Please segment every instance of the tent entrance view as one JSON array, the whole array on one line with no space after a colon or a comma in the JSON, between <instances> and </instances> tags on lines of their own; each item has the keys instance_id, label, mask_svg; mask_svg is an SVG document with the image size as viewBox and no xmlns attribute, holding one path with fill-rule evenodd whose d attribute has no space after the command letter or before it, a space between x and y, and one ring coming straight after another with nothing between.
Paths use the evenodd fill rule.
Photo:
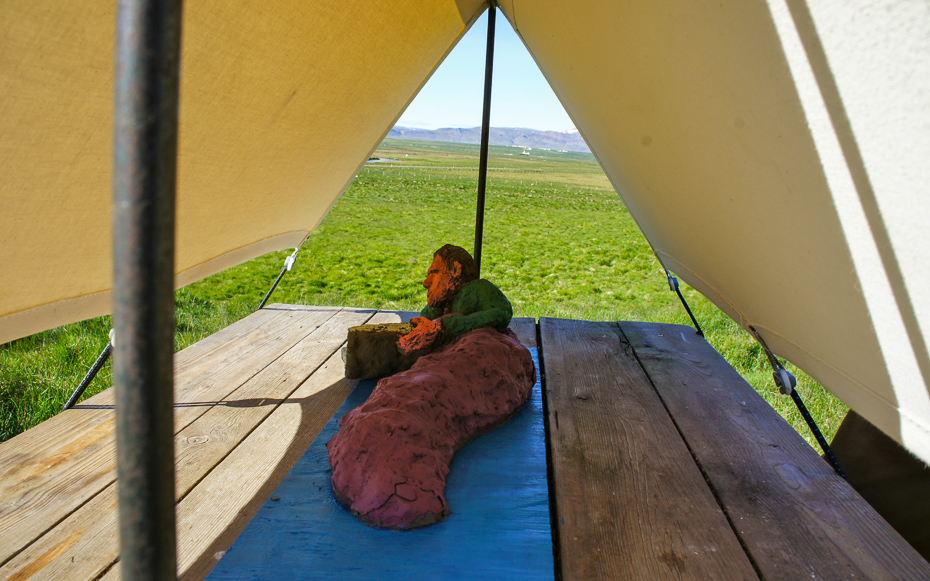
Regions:
<instances>
[{"instance_id":1,"label":"tent entrance view","mask_svg":"<svg viewBox=\"0 0 930 581\"><path fill-rule=\"evenodd\" d=\"M897 9L808 6L805 1L705 5L682 2L673 11L594 0L577 7L554 1L505 0L499 8L525 44L663 264L747 329L751 324L776 354L798 365L868 421L926 463L930 460L930 356L924 336L930 324L930 295L914 290L930 286L926 183L930 183L930 150L924 130L930 123L924 59L930 52L930 14L921 2L909 2ZM296 247L315 228L449 50L488 7L479 0L439 0L426 7L409 0L338 9L245 2L230 10L208 2L185 8L182 44L175 285L180 286L272 250ZM15 67L2 67L2 180L5 204L0 228L12 250L3 254L0 287L0 342L110 311L112 272L109 223L112 166L113 6L103 2L97 11L61 6L53 16L33 7L9 9L10 33L3 35L4 54L22 55ZM81 42L58 37L55 27L60 22L80 22ZM237 51L216 51L216 45L237 46ZM220 195L223 219L216 219Z\"/></svg>"},{"instance_id":2,"label":"tent entrance view","mask_svg":"<svg viewBox=\"0 0 930 581\"><path fill-rule=\"evenodd\" d=\"M930 230L930 164L930 76L930 9L922 1L823 5L802 0L676 2L673 7L594 0L578 4L549 0L501 0L499 9L525 44L662 263L781 356L808 372L878 432L925 465L930 461L930 293ZM0 342L116 310L118 362L121 347L161 361L159 386L170 385L170 348L147 348L133 331L168 327L125 319L122 304L137 301L136 314L167 305L130 292L129 270L157 262L161 268L135 276L162 293L273 250L296 247L315 229L431 74L487 6L482 0L309 3L207 0L185 6L181 28L164 25L156 11L148 22L171 43L114 33L113 3L4 4L0 102L0 172L4 203L0 224L7 250L0 259ZM715 378L727 375L696 336L674 328L542 319L537 330L549 400L554 495L568 527L555 535L565 577L617 576L644 563L714 578L725 552L701 560L671 546L653 561L641 560L640 547L613 546L617 568L598 571L569 530L602 513L599 507L578 506L572 493L594 482L590 497L608 502L602 486L632 478L630 494L655 489L652 477L689 482L674 470L688 458L709 484L709 514L689 536L718 528L740 538L726 571L775 578L803 576L791 559L753 554L752 527L791 532L797 554L817 545L842 576L927 578L927 565L833 474L822 476L789 441L756 432L767 416L749 395L722 415L689 398L703 390L717 402L736 387L713 387ZM244 334L222 369L205 353L225 351L226 331L193 346L176 369L188 384L174 399L177 483L160 481L164 516L177 499L180 531L227 481L247 490L240 455L262 456L265 442L277 450L273 467L285 466L309 444L307 433L345 397L346 378L327 370L343 339L301 346L323 358L295 376L273 364L299 345L272 337L299 319L323 335L363 323L398 322L396 313L374 322L355 309L267 308L234 326ZM8 499L1 568L12 576L57 568L68 554L94 578L115 576L121 567L147 569L124 553L70 552L92 537L114 538L113 522L97 520L114 506L112 395L100 395L0 447ZM181 97L150 101L146 112L127 78L154 69L131 65L131 43L166 48L165 75L148 86ZM202 576L241 523L216 523L200 551L182 533L178 563L182 575ZM203 412L232 421L254 413L245 449L189 428ZM237 407L223 399L263 374L298 383L299 402L258 389L254 404ZM755 496L734 474L803 491L764 517L757 512L770 494ZM161 410L161 451L170 449L170 389L133 391L164 396L156 406L137 400L140 422ZM675 427L686 455L653 444L663 438L637 421L654 413ZM237 500L232 515L250 514L276 477L269 475ZM655 532L685 531L654 497ZM163 235L144 242L124 225L146 229L152 216L165 218ZM614 518L595 527L600 544L625 539ZM810 479L862 509L849 518ZM272 436L262 429L264 412L292 423ZM162 193L140 212L121 195ZM125 1L120 19L143 15L142 2ZM120 489L124 508L150 478ZM170 474L171 455L163 452L159 472ZM173 570L173 546L158 563ZM163 180L153 190L140 174ZM109 213L122 225L111 235ZM185 455L201 468L186 472Z\"/></svg>"}]
</instances>

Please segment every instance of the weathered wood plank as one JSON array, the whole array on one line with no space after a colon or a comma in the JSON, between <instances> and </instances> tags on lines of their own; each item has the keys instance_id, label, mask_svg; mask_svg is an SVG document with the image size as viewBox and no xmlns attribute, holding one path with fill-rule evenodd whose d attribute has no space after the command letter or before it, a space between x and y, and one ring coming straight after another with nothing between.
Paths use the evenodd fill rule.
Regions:
<instances>
[{"instance_id":1,"label":"weathered wood plank","mask_svg":"<svg viewBox=\"0 0 930 581\"><path fill-rule=\"evenodd\" d=\"M4 563L36 538L115 480L115 448L113 394L110 389L0 445L0 498L4 499L0 509L0 530L9 531L0 541L0 563ZM258 312L176 354L175 409L175 429L180 430L209 409L209 403L219 401L296 342L333 316L339 309L325 307L313 310L305 308L286 309L272 308Z\"/></svg>"},{"instance_id":2,"label":"weathered wood plank","mask_svg":"<svg viewBox=\"0 0 930 581\"><path fill-rule=\"evenodd\" d=\"M220 403L177 434L175 439L176 479L179 492L189 490L236 446L301 384L337 351L346 340L346 328L367 322L374 312L344 310L333 317Z\"/></svg>"},{"instance_id":3,"label":"weathered wood plank","mask_svg":"<svg viewBox=\"0 0 930 581\"><path fill-rule=\"evenodd\" d=\"M832 469L732 368L703 338L684 326L623 322L620 326L644 366L763 576L770 579L822 578L827 579L930 579L930 566Z\"/></svg>"},{"instance_id":4,"label":"weathered wood plank","mask_svg":"<svg viewBox=\"0 0 930 581\"><path fill-rule=\"evenodd\" d=\"M199 411L194 422L181 428L176 439L176 454L178 459L177 494L182 497L259 422L342 344L347 326L365 322L374 312L369 310L317 311L294 309L300 316L294 325L308 330L308 314L314 321L327 324L315 327L306 337L274 331L297 345L281 356L267 352L266 368L249 378L233 394L218 402L211 399L204 401L191 400L190 394L177 393L176 418L182 409ZM71 578L94 578L117 558L116 541L115 483L111 484L1 568L0 577L30 570L52 578L64 574ZM201 365L199 375L223 377L230 357L213 359L217 367L214 375ZM234 375L231 390L242 380ZM241 341L255 340L249 335L237 338ZM295 319L289 318L275 322L295 323ZM247 352L246 344L239 344Z\"/></svg>"},{"instance_id":5,"label":"weathered wood plank","mask_svg":"<svg viewBox=\"0 0 930 581\"><path fill-rule=\"evenodd\" d=\"M292 468L355 386L358 380L347 380L344 375L344 364L337 348L332 350L336 352L293 393L238 447L178 504L178 558L179 578L189 580L203 579L248 523L253 515ZM410 319L415 313L380 312L371 319L371 323L397 322ZM339 346L345 341L347 325L333 325L340 337ZM119 579L118 562L102 579Z\"/></svg>"},{"instance_id":6,"label":"weathered wood plank","mask_svg":"<svg viewBox=\"0 0 930 581\"><path fill-rule=\"evenodd\" d=\"M622 342L617 324L542 318L540 322L545 383L543 392L547 398L560 562L563 579L756 579L756 574L691 457L629 345Z\"/></svg>"},{"instance_id":7,"label":"weathered wood plank","mask_svg":"<svg viewBox=\"0 0 930 581\"><path fill-rule=\"evenodd\" d=\"M522 344L531 349L537 347L537 337L536 332L537 328L535 318L523 317L525 318L514 318L508 327L515 332Z\"/></svg>"},{"instance_id":8,"label":"weathered wood plank","mask_svg":"<svg viewBox=\"0 0 930 581\"><path fill-rule=\"evenodd\" d=\"M222 464L205 478L178 506L178 555L179 575L181 579L203 579L243 529L255 513L290 470L358 382L344 378L344 364L340 354L335 353L326 364L294 393ZM221 510L217 498L225 498L224 504L234 504L239 510Z\"/></svg>"},{"instance_id":9,"label":"weathered wood plank","mask_svg":"<svg viewBox=\"0 0 930 581\"><path fill-rule=\"evenodd\" d=\"M59 472L75 472L74 466L69 463L80 463L86 454L93 451L105 434L113 430L99 424L113 423L113 390L106 390L80 403L76 408L64 412L7 441L0 444L0 496L8 501L16 496L15 489L27 482L31 488L41 488L42 481L35 478L59 479ZM184 368L191 365L187 360L200 358L205 350L234 341L238 338L268 333L262 329L262 325L276 325L276 320L290 317L288 313L269 311L256 314L238 322L176 355L175 360L177 376L182 376ZM0 509L0 529L12 524L4 521L11 504L5 503ZM41 467L39 474L35 474L37 465Z\"/></svg>"},{"instance_id":10,"label":"weathered wood plank","mask_svg":"<svg viewBox=\"0 0 930 581\"><path fill-rule=\"evenodd\" d=\"M11 531L0 540L0 564L4 562L56 523L115 480L115 447L113 401L113 390L106 390L69 410L0 445L0 498L4 499L0 509L0 530ZM176 355L176 402L175 415L176 430L181 428L209 409L203 406L184 406L194 401L219 400L300 338L310 332L339 310L332 308L283 310L279 308L255 313ZM237 360L237 366L228 365L210 375L205 366L210 359L221 361ZM239 357L233 345L246 344Z\"/></svg>"}]
</instances>

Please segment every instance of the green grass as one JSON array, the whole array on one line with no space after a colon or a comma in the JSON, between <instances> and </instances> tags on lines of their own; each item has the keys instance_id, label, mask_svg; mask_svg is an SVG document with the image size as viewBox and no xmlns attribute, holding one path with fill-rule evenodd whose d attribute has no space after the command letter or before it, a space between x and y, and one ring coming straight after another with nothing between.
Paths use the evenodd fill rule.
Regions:
<instances>
[{"instance_id":1,"label":"green grass","mask_svg":"<svg viewBox=\"0 0 930 581\"><path fill-rule=\"evenodd\" d=\"M491 147L482 273L504 290L513 303L516 316L546 316L596 320L636 320L691 324L653 254L591 154L533 151L531 156L518 155L522 148ZM378 163L369 163L301 250L295 268L285 276L271 302L420 310L426 294L420 285L435 249L448 242L472 249L474 234L477 146L388 140L377 150ZM107 316L62 327L0 346L0 438L6 439L58 412L107 341ZM290 250L267 254L177 291L177 345L179 350L251 313L268 290ZM789 398L777 394L767 360L757 344L707 300L683 284L683 291L711 343L810 443L813 439ZM799 390L829 440L833 436L847 408L799 369L788 367L799 378ZM87 392L93 394L111 385L108 365Z\"/></svg>"}]
</instances>

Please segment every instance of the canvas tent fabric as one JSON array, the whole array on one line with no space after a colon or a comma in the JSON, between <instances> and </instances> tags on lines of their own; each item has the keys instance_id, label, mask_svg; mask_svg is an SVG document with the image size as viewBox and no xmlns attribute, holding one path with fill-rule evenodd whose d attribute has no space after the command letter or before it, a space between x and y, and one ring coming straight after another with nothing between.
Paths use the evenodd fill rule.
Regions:
<instances>
[{"instance_id":1,"label":"canvas tent fabric","mask_svg":"<svg viewBox=\"0 0 930 581\"><path fill-rule=\"evenodd\" d=\"M269 251L297 246L322 218L442 59L486 7L477 0L348 2L343 3L249 0L235 3L207 0L186 3L183 13L178 176L176 278L179 287ZM112 0L72 3L49 0L4 0L0 5L0 181L2 191L0 281L0 343L55 326L110 312L112 134L115 4Z\"/></svg>"},{"instance_id":2,"label":"canvas tent fabric","mask_svg":"<svg viewBox=\"0 0 930 581\"><path fill-rule=\"evenodd\" d=\"M930 213L930 9L925 2L792 0L693 2L502 0L499 7L531 53L665 267L699 290L744 327L753 326L776 353L794 362L880 429L930 464L930 292L930 239L926 227ZM178 197L177 282L181 285L267 251L296 245L317 225L443 57L486 7L477 1L240 2L231 5L209 0L186 5L183 24ZM109 202L113 21L111 2L70 5L45 1L4 1L0 39L0 163L2 167L0 342L109 310Z\"/></svg>"},{"instance_id":3,"label":"canvas tent fabric","mask_svg":"<svg viewBox=\"0 0 930 581\"><path fill-rule=\"evenodd\" d=\"M565 2L506 0L502 6L662 262L745 327L752 325L774 351L807 371L841 399L930 463L930 364L925 337L930 327L930 294L921 291L930 280L930 237L925 226L930 215L930 165L930 17L926 4L782 2L671 3L662 10L651 4L599 2L598 9L584 10Z\"/></svg>"}]
</instances>

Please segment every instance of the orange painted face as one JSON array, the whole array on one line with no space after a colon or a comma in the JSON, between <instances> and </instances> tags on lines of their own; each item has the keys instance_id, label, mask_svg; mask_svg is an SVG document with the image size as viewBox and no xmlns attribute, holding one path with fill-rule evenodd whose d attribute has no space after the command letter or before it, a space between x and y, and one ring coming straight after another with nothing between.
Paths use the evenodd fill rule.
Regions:
<instances>
[{"instance_id":1,"label":"orange painted face","mask_svg":"<svg viewBox=\"0 0 930 581\"><path fill-rule=\"evenodd\" d=\"M439 256L435 256L422 285L427 289L427 304L431 307L438 307L451 300L458 289L461 267L458 263L453 263L451 270Z\"/></svg>"}]
</instances>

